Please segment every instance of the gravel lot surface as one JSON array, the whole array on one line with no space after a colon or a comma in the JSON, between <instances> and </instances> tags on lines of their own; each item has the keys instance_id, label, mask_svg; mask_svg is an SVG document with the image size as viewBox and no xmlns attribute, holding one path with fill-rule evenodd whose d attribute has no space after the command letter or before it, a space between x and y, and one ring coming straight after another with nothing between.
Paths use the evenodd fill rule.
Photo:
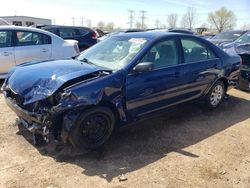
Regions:
<instances>
[{"instance_id":1,"label":"gravel lot surface","mask_svg":"<svg viewBox=\"0 0 250 188\"><path fill-rule=\"evenodd\" d=\"M68 145L62 148L53 148L49 146L37 147L33 146L31 136L27 131L18 131L15 123L16 115L6 106L2 95L0 95L0 187L20 187L24 188L55 187L122 187L233 187L250 187L250 93L235 90L231 90L229 99L225 101L218 109L211 111L199 104L180 108L174 113L167 113L159 116L136 124L116 133L106 145L102 154L95 152L80 152Z\"/></svg>"}]
</instances>

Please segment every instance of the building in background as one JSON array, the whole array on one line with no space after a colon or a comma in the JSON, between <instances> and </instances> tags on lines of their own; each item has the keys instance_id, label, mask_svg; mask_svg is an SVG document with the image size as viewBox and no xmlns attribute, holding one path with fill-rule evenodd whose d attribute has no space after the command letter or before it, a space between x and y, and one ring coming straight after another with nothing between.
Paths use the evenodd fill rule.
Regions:
<instances>
[{"instance_id":1,"label":"building in background","mask_svg":"<svg viewBox=\"0 0 250 188\"><path fill-rule=\"evenodd\" d=\"M3 23L9 23L10 26L11 25L23 26L40 25L51 25L52 21L53 20L48 19L40 18L25 16L3 16L1 17L0 15L0 21L1 19ZM3 25L8 25L8 24L0 24Z\"/></svg>"}]
</instances>

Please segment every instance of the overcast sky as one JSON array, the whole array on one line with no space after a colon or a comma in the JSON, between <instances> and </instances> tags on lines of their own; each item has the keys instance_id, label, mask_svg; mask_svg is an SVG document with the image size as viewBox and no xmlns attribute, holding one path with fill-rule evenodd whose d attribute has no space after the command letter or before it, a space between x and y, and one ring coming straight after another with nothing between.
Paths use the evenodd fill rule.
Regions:
<instances>
[{"instance_id":1,"label":"overcast sky","mask_svg":"<svg viewBox=\"0 0 250 188\"><path fill-rule=\"evenodd\" d=\"M135 21L140 19L140 10L146 10L146 24L150 27L155 27L155 19L159 19L162 24L166 24L166 18L169 13L178 13L180 22L182 16L186 11L187 7L192 7L196 8L198 19L196 27L200 26L204 23L207 23L207 14L212 11L214 11L224 6L234 12L237 18L237 28L241 28L245 24L250 24L250 0L1 0L0 16L7 16L20 15L47 18L51 19L57 24L73 25L72 17L74 17L75 25L81 25L83 17L86 24L87 19L92 20L92 25L95 26L97 22L101 21L108 22L114 22L116 27L124 28L128 27L128 10L135 10Z\"/></svg>"}]
</instances>

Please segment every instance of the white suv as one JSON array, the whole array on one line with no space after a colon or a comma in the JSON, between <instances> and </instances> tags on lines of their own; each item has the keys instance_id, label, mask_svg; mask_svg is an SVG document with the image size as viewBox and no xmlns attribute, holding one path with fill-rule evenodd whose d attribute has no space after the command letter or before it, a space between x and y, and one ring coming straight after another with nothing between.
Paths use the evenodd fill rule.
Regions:
<instances>
[{"instance_id":1,"label":"white suv","mask_svg":"<svg viewBox=\"0 0 250 188\"><path fill-rule=\"evenodd\" d=\"M76 56L80 53L76 40L64 40L56 35L47 31L42 30L34 28L23 27L15 26L0 26L0 79L3 79L11 68L19 64L30 61L45 60L51 59L66 58L71 58Z\"/></svg>"}]
</instances>

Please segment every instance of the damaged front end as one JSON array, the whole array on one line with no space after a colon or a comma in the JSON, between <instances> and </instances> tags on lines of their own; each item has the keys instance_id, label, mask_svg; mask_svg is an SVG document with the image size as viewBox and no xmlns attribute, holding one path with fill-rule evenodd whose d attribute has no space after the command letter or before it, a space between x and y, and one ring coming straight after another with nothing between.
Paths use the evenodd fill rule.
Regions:
<instances>
[{"instance_id":1,"label":"damaged front end","mask_svg":"<svg viewBox=\"0 0 250 188\"><path fill-rule=\"evenodd\" d=\"M2 88L3 93L5 97L7 105L14 111L19 118L17 124L24 127L34 134L34 144L41 142L41 138L48 143L53 139L58 141L67 142L69 130L65 131L64 129L70 124L71 127L74 121L69 119L72 115L65 116L80 109L83 109L90 103L88 99L76 97L75 93L72 93L70 88L90 82L97 79L97 78L104 77L112 73L109 71L97 70L97 71L72 79L62 82L63 79L56 79L54 75L49 79L40 79L36 81L34 85L30 88L26 88L21 91L14 87L14 81L7 78ZM25 95L20 94L25 92ZM76 117L77 114L78 113L74 113Z\"/></svg>"}]
</instances>

